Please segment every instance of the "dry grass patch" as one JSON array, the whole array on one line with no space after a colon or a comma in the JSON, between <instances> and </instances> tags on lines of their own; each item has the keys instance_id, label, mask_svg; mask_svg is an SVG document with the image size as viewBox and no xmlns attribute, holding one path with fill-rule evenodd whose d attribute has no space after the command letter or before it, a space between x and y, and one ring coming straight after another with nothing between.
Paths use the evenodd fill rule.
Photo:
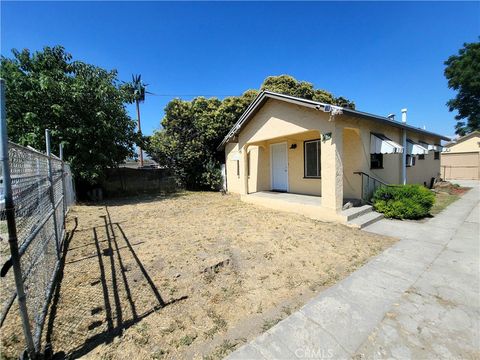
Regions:
<instances>
[{"instance_id":1,"label":"dry grass patch","mask_svg":"<svg viewBox=\"0 0 480 360\"><path fill-rule=\"evenodd\" d=\"M430 212L433 216L438 214L451 204L460 198L466 191L471 189L467 187L462 187L457 184L453 184L449 182L442 182L437 184L436 185L434 190L435 192L435 202Z\"/></svg>"},{"instance_id":2,"label":"dry grass patch","mask_svg":"<svg viewBox=\"0 0 480 360\"><path fill-rule=\"evenodd\" d=\"M168 197L141 198L108 202L103 205L83 205L74 207L69 215L69 230L73 227L75 217L79 220L69 245L63 278L45 334L56 352L62 351L75 357L85 355L91 358L116 359L137 359L220 358L267 329L297 309L316 293L345 277L391 244L395 240L342 226L311 220L299 215L274 211L242 203L237 196L198 192ZM5 354L15 355L19 347L2 334Z\"/></svg>"}]
</instances>

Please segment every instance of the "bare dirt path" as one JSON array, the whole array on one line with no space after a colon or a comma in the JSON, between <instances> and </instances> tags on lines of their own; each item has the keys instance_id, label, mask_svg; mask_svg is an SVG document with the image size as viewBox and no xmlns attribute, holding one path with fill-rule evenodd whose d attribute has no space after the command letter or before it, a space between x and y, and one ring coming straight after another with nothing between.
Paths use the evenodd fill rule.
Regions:
<instances>
[{"instance_id":1,"label":"bare dirt path","mask_svg":"<svg viewBox=\"0 0 480 360\"><path fill-rule=\"evenodd\" d=\"M293 214L274 211L242 203L237 196L201 192L180 194L170 197L146 197L113 201L100 205L78 205L69 213L68 228L71 232L61 285L56 293L44 333L44 338L52 343L54 351L77 357L114 359L175 358L221 358L240 345L266 330L298 308L316 293L343 278L394 242L392 238L370 234L335 224L324 223ZM3 356L15 356L21 344L21 333L13 340L8 323L2 333Z\"/></svg>"}]
</instances>

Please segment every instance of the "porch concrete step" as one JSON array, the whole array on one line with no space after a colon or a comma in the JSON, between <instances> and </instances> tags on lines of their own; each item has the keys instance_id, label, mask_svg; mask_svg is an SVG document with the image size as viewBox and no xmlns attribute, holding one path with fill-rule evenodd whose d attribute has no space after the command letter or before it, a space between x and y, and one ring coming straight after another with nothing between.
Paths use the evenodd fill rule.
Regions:
<instances>
[{"instance_id":1,"label":"porch concrete step","mask_svg":"<svg viewBox=\"0 0 480 360\"><path fill-rule=\"evenodd\" d=\"M345 216L345 219L347 222L366 214L372 212L372 209L373 210L371 205L362 205L364 206L357 207L353 207L342 211L342 215Z\"/></svg>"},{"instance_id":2,"label":"porch concrete step","mask_svg":"<svg viewBox=\"0 0 480 360\"><path fill-rule=\"evenodd\" d=\"M361 229L378 221L382 219L383 219L384 215L383 214L372 211L369 212L352 220L347 222L347 225L351 227Z\"/></svg>"}]
</instances>

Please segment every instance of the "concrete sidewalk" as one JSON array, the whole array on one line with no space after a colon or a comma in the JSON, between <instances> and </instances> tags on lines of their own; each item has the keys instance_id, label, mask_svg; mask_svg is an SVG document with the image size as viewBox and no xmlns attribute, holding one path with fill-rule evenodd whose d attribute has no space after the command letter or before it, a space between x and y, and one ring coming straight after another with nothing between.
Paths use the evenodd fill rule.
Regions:
<instances>
[{"instance_id":1,"label":"concrete sidewalk","mask_svg":"<svg viewBox=\"0 0 480 360\"><path fill-rule=\"evenodd\" d=\"M479 203L480 191L478 182L469 184L474 187L460 199L434 218L424 223L403 221L383 220L368 227L364 230L402 238L395 245L337 284L321 293L299 310L251 342L231 354L227 359L294 359L393 358L480 358L480 290Z\"/></svg>"}]
</instances>

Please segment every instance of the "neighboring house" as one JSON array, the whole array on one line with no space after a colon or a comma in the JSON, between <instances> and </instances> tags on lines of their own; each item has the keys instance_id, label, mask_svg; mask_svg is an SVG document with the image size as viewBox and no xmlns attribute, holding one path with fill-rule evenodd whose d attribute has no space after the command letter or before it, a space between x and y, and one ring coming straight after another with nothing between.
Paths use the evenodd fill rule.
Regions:
<instances>
[{"instance_id":1,"label":"neighboring house","mask_svg":"<svg viewBox=\"0 0 480 360\"><path fill-rule=\"evenodd\" d=\"M445 145L445 149L441 156L441 177L446 180L459 179L480 179L480 131L475 131L473 132Z\"/></svg>"},{"instance_id":2,"label":"neighboring house","mask_svg":"<svg viewBox=\"0 0 480 360\"><path fill-rule=\"evenodd\" d=\"M341 211L347 199L358 199L369 200L374 189L380 184L416 183L428 185L440 174L440 142L449 138L423 130L389 118L290 96L264 91L259 94L233 127L217 149L225 151L226 171L226 187L229 192L241 194L242 200L266 204L280 192L309 195L304 197L285 194L286 210L296 211L317 219L346 221ZM406 119L406 109L402 116Z\"/></svg>"}]
</instances>

